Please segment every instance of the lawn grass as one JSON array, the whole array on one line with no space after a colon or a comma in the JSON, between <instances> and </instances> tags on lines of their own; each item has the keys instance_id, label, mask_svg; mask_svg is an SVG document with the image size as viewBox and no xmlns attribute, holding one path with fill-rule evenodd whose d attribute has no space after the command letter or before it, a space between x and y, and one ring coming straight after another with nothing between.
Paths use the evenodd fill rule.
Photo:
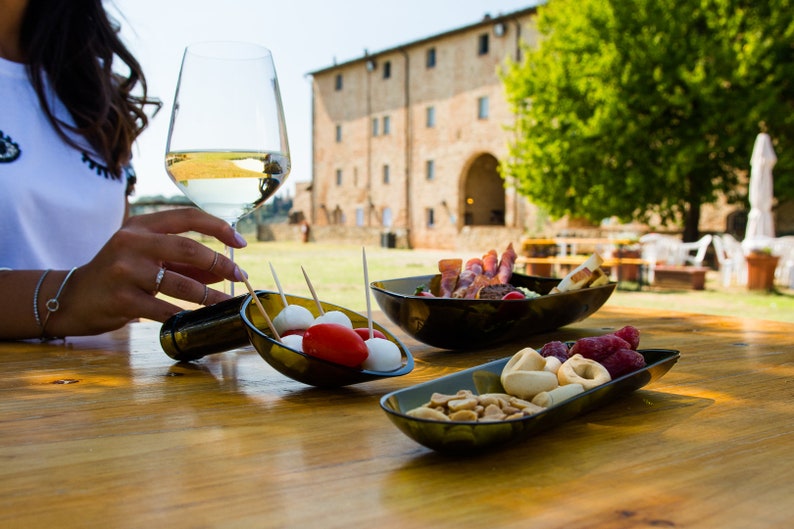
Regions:
<instances>
[{"instance_id":1,"label":"lawn grass","mask_svg":"<svg viewBox=\"0 0 794 529\"><path fill-rule=\"evenodd\" d=\"M278 242L263 242L251 241L248 247L235 252L236 261L248 272L251 283L257 289L276 289L269 267L270 262L274 267L284 290L294 295L311 296L300 268L305 269L321 299L361 312L366 309L366 303L361 246L322 243ZM659 308L687 312L755 318L777 321L794 322L794 290L778 289L773 292L750 291L740 286L725 288L720 285L716 271L707 274L706 289L701 291L681 290L667 290L645 287L640 291L618 288L606 303L613 306L647 308ZM374 246L366 247L369 281L406 276L436 273L438 260L447 257L459 257L465 260L476 255L445 250L415 250L389 249ZM620 285L632 289L632 284Z\"/></svg>"}]
</instances>

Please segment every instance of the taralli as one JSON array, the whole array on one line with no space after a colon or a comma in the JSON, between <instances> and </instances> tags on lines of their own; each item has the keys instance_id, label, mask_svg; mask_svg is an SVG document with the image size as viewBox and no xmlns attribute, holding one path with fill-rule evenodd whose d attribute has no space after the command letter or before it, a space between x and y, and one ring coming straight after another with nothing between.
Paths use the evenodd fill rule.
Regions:
<instances>
[{"instance_id":1,"label":"taralli","mask_svg":"<svg viewBox=\"0 0 794 529\"><path fill-rule=\"evenodd\" d=\"M532 399L532 403L545 408L552 406L577 395L584 391L583 385L576 383L569 384L560 386L550 391L543 392L538 394Z\"/></svg>"},{"instance_id":2,"label":"taralli","mask_svg":"<svg viewBox=\"0 0 794 529\"><path fill-rule=\"evenodd\" d=\"M514 354L502 370L501 381L506 392L522 399L531 399L539 393L553 389L558 385L555 366L534 349L527 347Z\"/></svg>"},{"instance_id":3,"label":"taralli","mask_svg":"<svg viewBox=\"0 0 794 529\"><path fill-rule=\"evenodd\" d=\"M552 390L559 385L558 376L551 372L543 370L536 371L515 371L502 374L501 379L502 384L506 392L522 399L530 400L539 393Z\"/></svg>"},{"instance_id":4,"label":"taralli","mask_svg":"<svg viewBox=\"0 0 794 529\"><path fill-rule=\"evenodd\" d=\"M539 352L532 348L528 347L522 349L513 355L503 369L503 373L508 373L516 371L534 371L543 370L546 364L546 359Z\"/></svg>"},{"instance_id":5,"label":"taralli","mask_svg":"<svg viewBox=\"0 0 794 529\"><path fill-rule=\"evenodd\" d=\"M558 358L553 356L545 357L545 363L543 369L546 371L551 372L555 374L557 373L562 364L562 360Z\"/></svg>"},{"instance_id":6,"label":"taralli","mask_svg":"<svg viewBox=\"0 0 794 529\"><path fill-rule=\"evenodd\" d=\"M585 390L601 385L610 381L611 377L605 367L596 361L584 357L579 354L575 354L561 365L557 373L557 377L560 385L575 384L581 384Z\"/></svg>"}]
</instances>

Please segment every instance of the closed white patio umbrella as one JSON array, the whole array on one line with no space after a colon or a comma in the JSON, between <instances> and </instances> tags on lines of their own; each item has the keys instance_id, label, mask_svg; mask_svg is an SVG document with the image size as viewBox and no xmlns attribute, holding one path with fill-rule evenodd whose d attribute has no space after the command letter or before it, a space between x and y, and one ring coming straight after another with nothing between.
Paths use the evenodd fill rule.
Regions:
<instances>
[{"instance_id":1,"label":"closed white patio umbrella","mask_svg":"<svg viewBox=\"0 0 794 529\"><path fill-rule=\"evenodd\" d=\"M745 237L743 244L746 251L768 245L775 236L774 222L772 214L773 196L773 179L772 170L777 161L770 137L767 133L760 133L757 137L754 146L750 163L751 167L749 186L749 195L750 209Z\"/></svg>"}]
</instances>

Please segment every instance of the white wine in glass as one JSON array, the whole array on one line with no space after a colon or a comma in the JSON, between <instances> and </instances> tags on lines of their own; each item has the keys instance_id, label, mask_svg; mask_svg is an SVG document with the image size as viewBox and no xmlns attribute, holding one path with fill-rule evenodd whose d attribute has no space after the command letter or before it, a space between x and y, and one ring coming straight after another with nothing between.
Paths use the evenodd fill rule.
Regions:
<instances>
[{"instance_id":1,"label":"white wine in glass","mask_svg":"<svg viewBox=\"0 0 794 529\"><path fill-rule=\"evenodd\" d=\"M185 195L198 207L229 222L234 228L240 219L261 205L279 189L290 172L290 160L286 129L277 78L271 52L266 48L254 44L233 42L206 42L188 46L184 54L174 101L166 151L166 168L171 178ZM233 259L232 248L227 248L228 256Z\"/></svg>"}]
</instances>

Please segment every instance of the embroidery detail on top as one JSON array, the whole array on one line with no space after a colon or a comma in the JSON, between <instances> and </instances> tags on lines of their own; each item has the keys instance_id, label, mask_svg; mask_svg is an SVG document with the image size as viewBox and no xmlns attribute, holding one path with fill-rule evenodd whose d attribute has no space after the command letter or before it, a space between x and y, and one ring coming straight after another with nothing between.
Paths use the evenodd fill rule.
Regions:
<instances>
[{"instance_id":1,"label":"embroidery detail on top","mask_svg":"<svg viewBox=\"0 0 794 529\"><path fill-rule=\"evenodd\" d=\"M11 137L4 134L2 130L0 130L0 163L9 163L15 161L21 154L21 150L16 142L12 141Z\"/></svg>"},{"instance_id":2,"label":"embroidery detail on top","mask_svg":"<svg viewBox=\"0 0 794 529\"><path fill-rule=\"evenodd\" d=\"M132 196L135 190L135 186L137 182L137 176L133 167L130 163L129 165L124 166L123 171L126 176L127 181L126 192L126 196Z\"/></svg>"},{"instance_id":3,"label":"embroidery detail on top","mask_svg":"<svg viewBox=\"0 0 794 529\"><path fill-rule=\"evenodd\" d=\"M82 150L82 160L91 170L95 171L98 176L102 176L106 179L111 179L118 180L119 176L115 175L110 171L108 167L92 159L90 155L86 152Z\"/></svg>"}]
</instances>

